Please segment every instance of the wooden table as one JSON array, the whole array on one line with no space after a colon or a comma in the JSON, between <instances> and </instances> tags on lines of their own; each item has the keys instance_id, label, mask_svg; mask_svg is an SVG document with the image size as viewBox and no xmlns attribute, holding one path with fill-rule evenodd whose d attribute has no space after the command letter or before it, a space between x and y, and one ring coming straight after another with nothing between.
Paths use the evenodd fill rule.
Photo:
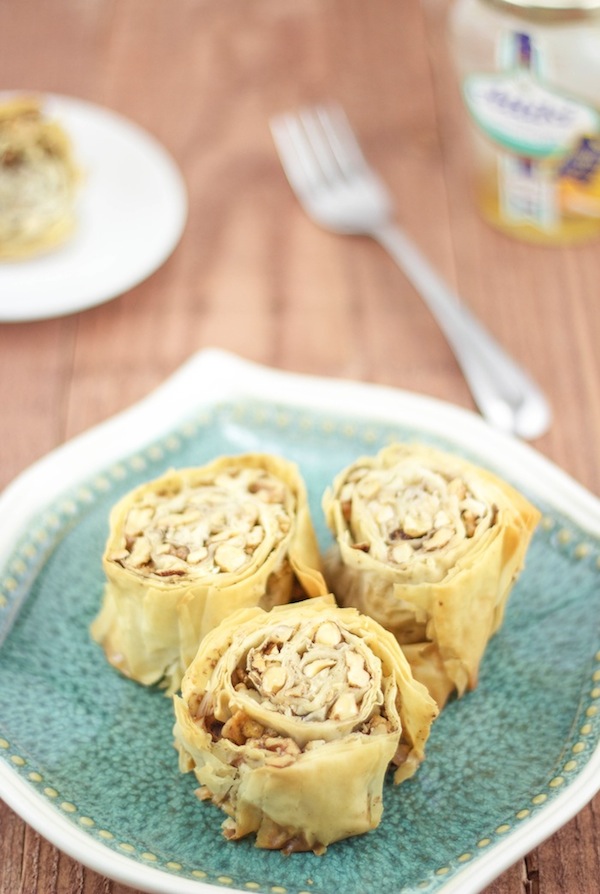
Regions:
<instances>
[{"instance_id":1,"label":"wooden table","mask_svg":"<svg viewBox=\"0 0 600 894\"><path fill-rule=\"evenodd\" d=\"M275 112L326 97L342 101L369 154L398 198L399 220L498 338L529 368L551 398L555 422L534 446L594 493L600 493L600 316L595 312L600 286L598 243L570 249L533 248L495 233L480 220L470 197L470 158L445 43L445 0L302 0L85 0L6 0L0 7L0 86L64 93L111 107L153 133L173 154L188 184L190 216L180 245L157 273L113 302L63 318L0 325L1 487L47 451L142 398L200 347L218 346L281 369L385 383L472 407L470 395L452 354L425 307L390 260L372 242L326 235L306 219L286 184L274 153L266 121ZM488 894L588 892L597 891L600 872L600 801L598 797L561 830L489 886ZM0 807L0 894L125 894L126 889L67 858L4 806Z\"/></svg>"}]
</instances>

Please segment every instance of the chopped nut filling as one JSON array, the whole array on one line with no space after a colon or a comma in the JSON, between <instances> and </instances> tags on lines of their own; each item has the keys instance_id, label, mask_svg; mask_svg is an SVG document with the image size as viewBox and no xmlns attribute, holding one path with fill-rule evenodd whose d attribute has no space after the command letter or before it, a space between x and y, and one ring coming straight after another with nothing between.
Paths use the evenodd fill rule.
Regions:
<instances>
[{"instance_id":1,"label":"chopped nut filling","mask_svg":"<svg viewBox=\"0 0 600 894\"><path fill-rule=\"evenodd\" d=\"M496 508L476 496L465 481L425 467L416 462L407 462L397 467L385 468L370 468L363 466L354 469L342 487L339 497L343 515L353 539L353 547L370 553L373 558L399 566L406 566L420 556L426 561L441 551L446 551L492 526L496 519Z\"/></svg>"},{"instance_id":2,"label":"chopped nut filling","mask_svg":"<svg viewBox=\"0 0 600 894\"><path fill-rule=\"evenodd\" d=\"M277 731L277 715L307 724L319 724L329 721L350 722L350 729L365 735L382 735L390 732L394 726L386 720L381 675L381 661L371 653L361 652L359 639L333 621L327 620L319 624L307 623L294 627L283 624L271 628L265 638L246 652L233 672L231 679L235 692L273 715L273 728L258 722L242 709L236 709L224 724L215 719L211 700L207 699L196 706L195 717L211 734L213 741L224 738L239 746L248 744L269 753L265 759L269 765L283 767L293 763L301 753L319 748L327 742L321 737L310 737L300 745L290 736ZM363 701L367 695L371 696L368 711L364 712Z\"/></svg>"},{"instance_id":3,"label":"chopped nut filling","mask_svg":"<svg viewBox=\"0 0 600 894\"><path fill-rule=\"evenodd\" d=\"M66 134L57 122L49 120L44 115L36 99L18 97L0 104L0 257L18 256L44 247L44 240L51 239L50 233L58 234L61 227L67 232L71 227L75 191L78 177L72 161L70 144Z\"/></svg>"},{"instance_id":4,"label":"chopped nut filling","mask_svg":"<svg viewBox=\"0 0 600 894\"><path fill-rule=\"evenodd\" d=\"M265 543L272 547L281 541L290 530L291 520L289 513L291 495L283 483L273 475L261 469L248 468L219 474L213 482L195 485L181 485L180 489L169 492L144 491L136 504L131 507L125 519L123 533L124 547L113 552L109 559L140 574L165 578L197 577L227 573L240 573L249 567L257 550Z\"/></svg>"},{"instance_id":5,"label":"chopped nut filling","mask_svg":"<svg viewBox=\"0 0 600 894\"><path fill-rule=\"evenodd\" d=\"M357 649L353 635L329 621L315 628L305 625L295 630L282 626L264 642L248 651L243 682L247 689L255 693L260 703L281 714L304 719L308 722L347 719L357 716L363 697L373 684L372 675L365 665L365 659Z\"/></svg>"}]
</instances>

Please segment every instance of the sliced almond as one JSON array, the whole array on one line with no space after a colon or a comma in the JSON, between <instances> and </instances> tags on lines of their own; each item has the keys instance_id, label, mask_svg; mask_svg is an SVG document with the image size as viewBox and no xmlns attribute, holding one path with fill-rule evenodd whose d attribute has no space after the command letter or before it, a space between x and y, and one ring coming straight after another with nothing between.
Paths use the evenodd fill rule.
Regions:
<instances>
[{"instance_id":1,"label":"sliced almond","mask_svg":"<svg viewBox=\"0 0 600 894\"><path fill-rule=\"evenodd\" d=\"M201 519L201 514L199 510L195 509L190 509L190 510L178 513L171 513L166 515L160 519L161 523L164 527L178 527L191 524Z\"/></svg>"},{"instance_id":2,"label":"sliced almond","mask_svg":"<svg viewBox=\"0 0 600 894\"><path fill-rule=\"evenodd\" d=\"M318 658L304 665L303 671L306 677L311 678L315 677L319 673L324 670L333 667L335 663L334 659Z\"/></svg>"},{"instance_id":3,"label":"sliced almond","mask_svg":"<svg viewBox=\"0 0 600 894\"><path fill-rule=\"evenodd\" d=\"M132 548L129 561L132 566L137 568L141 567L149 562L151 557L151 545L146 537L140 537L135 540Z\"/></svg>"},{"instance_id":4,"label":"sliced almond","mask_svg":"<svg viewBox=\"0 0 600 894\"><path fill-rule=\"evenodd\" d=\"M287 680L287 672L281 665L276 664L267 668L262 678L262 688L265 693L271 695L276 693L284 687Z\"/></svg>"},{"instance_id":5,"label":"sliced almond","mask_svg":"<svg viewBox=\"0 0 600 894\"><path fill-rule=\"evenodd\" d=\"M214 555L214 560L217 566L224 572L237 572L247 561L247 556L245 552L237 546L233 546L227 543L222 543L216 549Z\"/></svg>"},{"instance_id":6,"label":"sliced almond","mask_svg":"<svg viewBox=\"0 0 600 894\"><path fill-rule=\"evenodd\" d=\"M412 558L414 551L409 542L404 541L396 544L391 550L390 557L393 562L399 565L405 564L407 562Z\"/></svg>"},{"instance_id":7,"label":"sliced almond","mask_svg":"<svg viewBox=\"0 0 600 894\"><path fill-rule=\"evenodd\" d=\"M333 622L323 622L318 628L314 637L314 642L320 644L334 647L342 641L342 635L338 626Z\"/></svg>"},{"instance_id":8,"label":"sliced almond","mask_svg":"<svg viewBox=\"0 0 600 894\"><path fill-rule=\"evenodd\" d=\"M402 524L403 531L410 537L416 538L424 535L433 527L433 521L432 517L421 514L418 515L407 513Z\"/></svg>"},{"instance_id":9,"label":"sliced almond","mask_svg":"<svg viewBox=\"0 0 600 894\"><path fill-rule=\"evenodd\" d=\"M256 548L263 540L265 535L264 528L260 525L255 525L251 530L246 537L246 543L247 547Z\"/></svg>"},{"instance_id":10,"label":"sliced almond","mask_svg":"<svg viewBox=\"0 0 600 894\"><path fill-rule=\"evenodd\" d=\"M344 654L347 667L347 678L350 685L360 688L363 688L369 685L371 678L365 667L364 660L357 652L348 651Z\"/></svg>"},{"instance_id":11,"label":"sliced almond","mask_svg":"<svg viewBox=\"0 0 600 894\"><path fill-rule=\"evenodd\" d=\"M208 549L203 546L191 551L190 552L187 557L187 562L192 565L198 564L204 560L208 557Z\"/></svg>"},{"instance_id":12,"label":"sliced almond","mask_svg":"<svg viewBox=\"0 0 600 894\"><path fill-rule=\"evenodd\" d=\"M351 693L342 693L337 699L330 710L329 714L329 718L335 720L347 720L358 715L358 709L356 701L354 697Z\"/></svg>"},{"instance_id":13,"label":"sliced almond","mask_svg":"<svg viewBox=\"0 0 600 894\"><path fill-rule=\"evenodd\" d=\"M448 493L457 496L461 500L465 498L467 494L467 489L465 483L462 479L458 478L454 478L449 482L448 487Z\"/></svg>"},{"instance_id":14,"label":"sliced almond","mask_svg":"<svg viewBox=\"0 0 600 894\"><path fill-rule=\"evenodd\" d=\"M448 527L444 527L435 531L432 536L423 542L423 549L427 551L431 551L445 547L452 539L454 532L452 528Z\"/></svg>"},{"instance_id":15,"label":"sliced almond","mask_svg":"<svg viewBox=\"0 0 600 894\"><path fill-rule=\"evenodd\" d=\"M155 514L151 508L144 508L144 509L133 507L127 515L124 528L126 535L135 536L143 533Z\"/></svg>"}]
</instances>

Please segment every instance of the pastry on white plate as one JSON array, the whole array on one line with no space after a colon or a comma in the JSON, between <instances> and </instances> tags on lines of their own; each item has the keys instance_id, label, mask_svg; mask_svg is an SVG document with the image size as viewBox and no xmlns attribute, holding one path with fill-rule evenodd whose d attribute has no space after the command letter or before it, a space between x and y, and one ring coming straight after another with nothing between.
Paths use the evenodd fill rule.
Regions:
<instances>
[{"instance_id":1,"label":"pastry on white plate","mask_svg":"<svg viewBox=\"0 0 600 894\"><path fill-rule=\"evenodd\" d=\"M76 226L75 206L80 176L74 159L71 140L60 122L47 117L40 101L36 97L20 96L0 103L0 260L18 260L50 251L65 242L72 234Z\"/></svg>"}]
</instances>

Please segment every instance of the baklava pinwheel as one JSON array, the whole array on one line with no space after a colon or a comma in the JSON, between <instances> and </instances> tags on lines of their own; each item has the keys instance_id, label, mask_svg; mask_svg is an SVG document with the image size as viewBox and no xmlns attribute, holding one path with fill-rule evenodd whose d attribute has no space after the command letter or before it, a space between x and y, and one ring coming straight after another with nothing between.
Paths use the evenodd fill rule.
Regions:
<instances>
[{"instance_id":1,"label":"baklava pinwheel","mask_svg":"<svg viewBox=\"0 0 600 894\"><path fill-rule=\"evenodd\" d=\"M17 259L45 252L64 242L71 234L75 226L75 200L80 177L74 159L70 139L60 123L46 117L38 100L34 97L16 97L0 105L0 259Z\"/></svg>"},{"instance_id":2,"label":"baklava pinwheel","mask_svg":"<svg viewBox=\"0 0 600 894\"><path fill-rule=\"evenodd\" d=\"M392 444L372 457L362 457L339 474L323 499L323 509L336 541L325 557L326 581L341 605L353 605L391 631L402 645L417 679L425 683L441 707L454 690L459 696L476 686L479 666L488 641L501 625L508 596L523 566L526 552L540 515L527 499L497 476L457 456L425 445Z\"/></svg>"},{"instance_id":3,"label":"baklava pinwheel","mask_svg":"<svg viewBox=\"0 0 600 894\"><path fill-rule=\"evenodd\" d=\"M110 531L103 558L106 582L102 607L91 627L92 637L102 645L109 661L126 675L147 686L161 681L170 692L175 691L203 636L237 608L259 605L267 609L299 597L322 595L326 591L320 568L320 557L309 511L305 485L296 465L274 456L259 454L219 457L203 467L174 470L131 491L114 506L110 516Z\"/></svg>"},{"instance_id":4,"label":"baklava pinwheel","mask_svg":"<svg viewBox=\"0 0 600 894\"><path fill-rule=\"evenodd\" d=\"M338 608L332 595L277 607L268 613L258 608L237 611L206 636L183 679L181 696L175 696L175 740L182 772L193 771L200 786L196 793L201 800L210 800L228 814L221 827L226 838L235 840L255 833L258 848L322 853L330 843L377 828L383 813L383 780L389 767L395 768L396 783L413 775L424 756L424 748L438 708L424 686L415 681L396 638L353 608Z\"/></svg>"}]
</instances>

